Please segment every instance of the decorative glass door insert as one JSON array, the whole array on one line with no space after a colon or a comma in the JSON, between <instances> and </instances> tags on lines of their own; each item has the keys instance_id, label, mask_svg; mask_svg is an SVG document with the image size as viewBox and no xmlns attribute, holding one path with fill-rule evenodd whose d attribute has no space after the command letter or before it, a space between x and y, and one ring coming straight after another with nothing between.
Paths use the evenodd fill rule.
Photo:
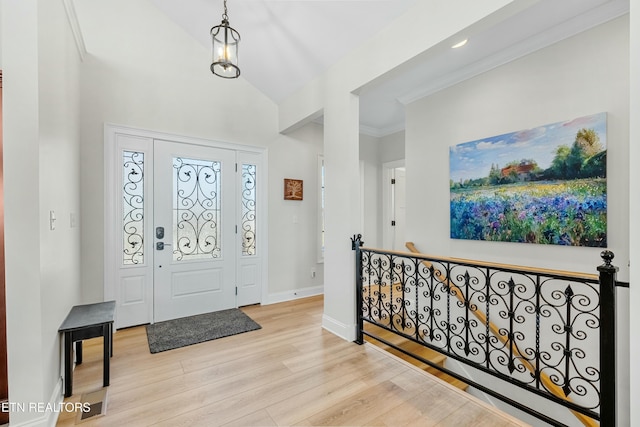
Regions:
<instances>
[{"instance_id":1,"label":"decorative glass door insert","mask_svg":"<svg viewBox=\"0 0 640 427\"><path fill-rule=\"evenodd\" d=\"M135 265L144 263L144 153L131 151L123 151L122 165L123 167L123 187L122 191L123 203L122 215L123 219L123 240L122 244L123 248L123 257L122 261L124 265Z\"/></svg>"},{"instance_id":2,"label":"decorative glass door insert","mask_svg":"<svg viewBox=\"0 0 640 427\"><path fill-rule=\"evenodd\" d=\"M221 163L217 161L209 161L187 158L173 157L173 248L173 261L217 258L221 257L221 189L220 185L221 175Z\"/></svg>"},{"instance_id":3,"label":"decorative glass door insert","mask_svg":"<svg viewBox=\"0 0 640 427\"><path fill-rule=\"evenodd\" d=\"M242 244L242 256L249 256L256 255L256 165L250 164L242 164L242 187L241 194L242 210L241 214Z\"/></svg>"}]
</instances>

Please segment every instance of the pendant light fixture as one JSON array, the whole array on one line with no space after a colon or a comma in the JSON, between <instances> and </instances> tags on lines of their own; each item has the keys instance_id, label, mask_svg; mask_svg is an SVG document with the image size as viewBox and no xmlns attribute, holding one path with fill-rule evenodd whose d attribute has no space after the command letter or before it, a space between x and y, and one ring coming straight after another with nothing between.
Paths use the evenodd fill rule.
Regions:
<instances>
[{"instance_id":1,"label":"pendant light fixture","mask_svg":"<svg viewBox=\"0 0 640 427\"><path fill-rule=\"evenodd\" d=\"M224 11L221 24L211 28L210 32L212 40L212 63L210 67L211 71L216 75L225 78L238 78L240 74L240 70L238 66L238 45L240 40L240 36L238 32L230 26L227 13L227 1L224 0Z\"/></svg>"}]
</instances>

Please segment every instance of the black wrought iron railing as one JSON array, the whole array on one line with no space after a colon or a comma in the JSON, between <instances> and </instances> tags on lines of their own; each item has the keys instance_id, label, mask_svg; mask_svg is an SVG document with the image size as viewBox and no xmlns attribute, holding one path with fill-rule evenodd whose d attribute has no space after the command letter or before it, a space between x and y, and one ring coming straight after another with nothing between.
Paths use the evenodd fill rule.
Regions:
<instances>
[{"instance_id":1,"label":"black wrought iron railing","mask_svg":"<svg viewBox=\"0 0 640 427\"><path fill-rule=\"evenodd\" d=\"M490 385L482 384L413 354L365 329L365 323L372 324L443 354L462 363L569 409L585 424L612 427L616 426L616 356L615 293L617 268L611 264L614 254L607 250L601 253L604 263L597 268L598 274L583 274L537 269L366 248L359 235L352 238L352 246L356 255L356 270L358 329L356 342L362 344L366 335L417 359L554 426L565 425L544 411L534 409L498 391Z\"/></svg>"}]
</instances>

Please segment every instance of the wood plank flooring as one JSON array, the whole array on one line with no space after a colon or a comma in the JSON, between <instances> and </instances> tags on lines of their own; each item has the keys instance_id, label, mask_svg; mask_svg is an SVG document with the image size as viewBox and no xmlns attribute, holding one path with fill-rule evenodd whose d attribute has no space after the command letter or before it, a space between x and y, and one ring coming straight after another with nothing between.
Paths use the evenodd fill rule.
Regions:
<instances>
[{"instance_id":1,"label":"wood plank flooring","mask_svg":"<svg viewBox=\"0 0 640 427\"><path fill-rule=\"evenodd\" d=\"M360 346L342 339L322 329L321 320L323 306L322 296L266 306L250 306L242 309L263 327L259 330L156 354L150 354L144 326L117 331L114 338L114 355L111 362L111 383L108 390L106 415L82 422L82 426L341 426L464 426L493 427L526 425L370 344ZM80 395L102 387L102 344L100 339L84 341L84 363L74 370L73 395L65 402L80 402ZM76 424L76 413L61 413L57 426L71 426Z\"/></svg>"}]
</instances>

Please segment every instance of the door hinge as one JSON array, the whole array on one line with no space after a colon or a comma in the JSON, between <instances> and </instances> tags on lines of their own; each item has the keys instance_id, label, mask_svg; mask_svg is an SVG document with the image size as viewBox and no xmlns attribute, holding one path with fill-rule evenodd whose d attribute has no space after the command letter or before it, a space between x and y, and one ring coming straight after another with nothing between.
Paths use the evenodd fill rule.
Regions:
<instances>
[{"instance_id":1,"label":"door hinge","mask_svg":"<svg viewBox=\"0 0 640 427\"><path fill-rule=\"evenodd\" d=\"M238 165L239 164L235 163L235 172L238 172Z\"/></svg>"},{"instance_id":2,"label":"door hinge","mask_svg":"<svg viewBox=\"0 0 640 427\"><path fill-rule=\"evenodd\" d=\"M235 290L235 294L237 297L238 293L238 289L236 285Z\"/></svg>"},{"instance_id":3,"label":"door hinge","mask_svg":"<svg viewBox=\"0 0 640 427\"><path fill-rule=\"evenodd\" d=\"M393 177L393 179L391 179L391 183L392 185L396 183L396 181Z\"/></svg>"},{"instance_id":4,"label":"door hinge","mask_svg":"<svg viewBox=\"0 0 640 427\"><path fill-rule=\"evenodd\" d=\"M238 227L236 224L235 229L235 234L238 234Z\"/></svg>"},{"instance_id":5,"label":"door hinge","mask_svg":"<svg viewBox=\"0 0 640 427\"><path fill-rule=\"evenodd\" d=\"M396 221L394 220L391 221L391 226L396 226Z\"/></svg>"}]
</instances>

